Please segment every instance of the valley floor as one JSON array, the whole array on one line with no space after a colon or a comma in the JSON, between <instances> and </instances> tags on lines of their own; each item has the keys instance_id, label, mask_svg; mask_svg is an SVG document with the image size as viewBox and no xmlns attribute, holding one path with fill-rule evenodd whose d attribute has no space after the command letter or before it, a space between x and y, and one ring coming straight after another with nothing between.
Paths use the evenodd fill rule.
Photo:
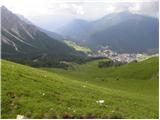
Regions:
<instances>
[{"instance_id":1,"label":"valley floor","mask_svg":"<svg viewBox=\"0 0 160 120\"><path fill-rule=\"evenodd\" d=\"M100 60L89 62L85 64L79 65L74 64L67 70L51 68L43 68L39 69L26 66L3 60L2 61L2 118L16 118L17 115L23 115L28 118L147 118L145 119L154 118L158 118L159 114L158 105L158 89L159 85L158 76L158 57L154 57L144 61L136 63L132 63L120 66L121 67L98 68L97 65Z\"/></svg>"}]
</instances>

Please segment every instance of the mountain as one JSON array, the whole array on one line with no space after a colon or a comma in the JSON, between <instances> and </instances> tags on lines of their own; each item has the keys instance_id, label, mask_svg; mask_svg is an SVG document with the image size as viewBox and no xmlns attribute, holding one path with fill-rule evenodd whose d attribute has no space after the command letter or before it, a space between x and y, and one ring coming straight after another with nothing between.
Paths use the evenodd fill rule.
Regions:
<instances>
[{"instance_id":1,"label":"mountain","mask_svg":"<svg viewBox=\"0 0 160 120\"><path fill-rule=\"evenodd\" d=\"M48 36L60 41L63 41L65 38L62 36L54 32L46 30L47 29L39 28L40 30L41 31L47 34Z\"/></svg>"},{"instance_id":2,"label":"mountain","mask_svg":"<svg viewBox=\"0 0 160 120\"><path fill-rule=\"evenodd\" d=\"M85 38L90 34L86 33L91 29L89 28L93 25L92 24L91 22L79 19L76 19L66 25L57 30L58 33L62 35L66 38L76 41L83 41L83 38Z\"/></svg>"},{"instance_id":3,"label":"mountain","mask_svg":"<svg viewBox=\"0 0 160 120\"><path fill-rule=\"evenodd\" d=\"M2 30L1 28L2 34L2 58L6 59L10 59L19 62L33 64L38 64L40 65L47 64L48 66L53 63L56 63L61 60L67 60L78 59L85 56L83 53L75 51L73 48L71 48L64 43L57 40L48 36L48 35L40 30L40 28L21 19L16 15L3 6L1 8L1 14Z\"/></svg>"},{"instance_id":4,"label":"mountain","mask_svg":"<svg viewBox=\"0 0 160 120\"><path fill-rule=\"evenodd\" d=\"M128 12L124 12L112 16L108 16L110 17L110 21L107 17L100 20L97 26L100 26L101 29L97 32L97 31L92 34L88 39L87 44L92 47L92 46L103 45L108 45L114 50L120 52L127 52L131 53L142 52L150 52L149 50L159 49L158 48L158 40L159 40L158 36L159 32L158 27L159 24L157 19L150 17L134 14L132 14ZM107 21L107 23L105 24L101 24L104 23L100 21ZM108 22L108 26L107 24Z\"/></svg>"},{"instance_id":5,"label":"mountain","mask_svg":"<svg viewBox=\"0 0 160 120\"><path fill-rule=\"evenodd\" d=\"M20 19L28 24L32 24L32 22L31 22L22 15L20 14L16 14Z\"/></svg>"},{"instance_id":6,"label":"mountain","mask_svg":"<svg viewBox=\"0 0 160 120\"><path fill-rule=\"evenodd\" d=\"M150 52L157 51L158 49L158 43L159 39L158 37L159 31L158 27L159 23L158 19L151 17L135 14L131 13L127 11L123 11L125 12L116 13L104 16L103 18L93 21L87 22L89 21L78 22L81 20L77 20L67 26L64 27L65 33L64 31L60 34L67 36L67 35L70 37L74 36L74 40L75 39L84 45L86 45L93 49L97 49L101 47L102 46L109 46L114 50L118 52L127 52L131 53L142 52ZM78 27L73 27L75 26L80 26ZM85 22L85 27L84 25Z\"/></svg>"},{"instance_id":7,"label":"mountain","mask_svg":"<svg viewBox=\"0 0 160 120\"><path fill-rule=\"evenodd\" d=\"M40 27L36 27L40 29L39 30L45 33L49 36L57 40L61 40L61 42L64 38L60 35L54 32L49 31L44 29ZM32 22L31 22L22 15L18 14L17 15L20 19L28 24L34 25L33 24Z\"/></svg>"}]
</instances>

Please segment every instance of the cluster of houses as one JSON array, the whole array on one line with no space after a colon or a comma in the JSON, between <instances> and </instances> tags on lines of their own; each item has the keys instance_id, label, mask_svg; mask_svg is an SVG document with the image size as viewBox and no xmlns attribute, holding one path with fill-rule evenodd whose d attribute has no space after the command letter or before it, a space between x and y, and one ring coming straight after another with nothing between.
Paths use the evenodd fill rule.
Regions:
<instances>
[{"instance_id":1,"label":"cluster of houses","mask_svg":"<svg viewBox=\"0 0 160 120\"><path fill-rule=\"evenodd\" d=\"M137 54L133 53L135 54L131 53L133 54L129 53L117 53L109 49L105 49L107 50L100 50L96 53L89 54L89 56L96 58L101 57L106 58L104 57L112 59L113 61L117 61L127 63L137 60L135 61L139 61L144 60L150 58L148 57L158 56L158 54L151 55L143 54Z\"/></svg>"}]
</instances>

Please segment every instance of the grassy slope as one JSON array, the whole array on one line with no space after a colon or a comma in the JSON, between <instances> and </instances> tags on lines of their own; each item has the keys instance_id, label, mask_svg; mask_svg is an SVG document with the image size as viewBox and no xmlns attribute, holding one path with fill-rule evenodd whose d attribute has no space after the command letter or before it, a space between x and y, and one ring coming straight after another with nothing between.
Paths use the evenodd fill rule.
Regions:
<instances>
[{"instance_id":1,"label":"grassy slope","mask_svg":"<svg viewBox=\"0 0 160 120\"><path fill-rule=\"evenodd\" d=\"M146 94L150 91L155 92L156 94L158 93L154 91L157 91L158 81L157 82L158 76L158 58L156 57L140 62L136 63L132 63L124 65L119 67L99 68L98 67L98 62L103 60L98 60L84 64L75 66L75 68L70 70L54 69L50 69L46 68L45 70L57 73L70 78L82 81L86 81L92 83L98 84L105 87L109 87L122 90L122 89L127 90L125 89L130 90L137 93L137 92L138 88L140 91L138 91L138 92L142 92L144 94L145 91L147 92ZM148 85L153 85L153 89L150 90L149 88L150 86ZM142 91L142 89L146 89L146 90ZM143 86L143 88L140 87ZM136 90L135 88L136 86Z\"/></svg>"},{"instance_id":2,"label":"grassy slope","mask_svg":"<svg viewBox=\"0 0 160 120\"><path fill-rule=\"evenodd\" d=\"M148 105L148 107L150 103L150 107L155 108L158 112L158 87L159 83L158 78L158 57L154 57L147 60L140 62L136 63L132 63L119 67L99 68L97 67L100 60L93 61L86 64L80 65L75 66L75 69L68 70L68 71L60 69L45 69L45 70L57 73L67 77L70 77L72 79L78 80L93 84L98 85L104 88L109 88L113 90L116 90L117 94L119 92L123 92L123 96L125 96L133 99L135 98L141 100L139 99L146 101L151 101Z\"/></svg>"},{"instance_id":3,"label":"grassy slope","mask_svg":"<svg viewBox=\"0 0 160 120\"><path fill-rule=\"evenodd\" d=\"M98 118L138 118L158 118L158 80L131 80L127 82L128 78L123 76L117 81L109 74L103 73L102 75L102 70L106 71L112 68L100 70L95 66L98 62L92 62L85 65L77 66L75 72L71 71L56 70L57 74L53 69L49 71L53 71L51 72L41 70L21 65L6 61L2 61L2 118L15 118L17 114L21 114L26 116L30 118L65 118L69 117L84 118L82 117L89 118L95 117ZM97 104L96 101L101 99L105 100L105 103L102 105ZM157 65L156 57L150 60L153 65ZM101 73L101 76L96 78L94 77ZM106 79L107 75L109 75L110 79ZM103 75L104 78L99 78ZM124 77L125 79L120 80ZM93 72L96 70L98 72ZM150 90L147 89L150 88Z\"/></svg>"},{"instance_id":4,"label":"grassy slope","mask_svg":"<svg viewBox=\"0 0 160 120\"><path fill-rule=\"evenodd\" d=\"M84 52L85 53L91 52L92 51L88 48L83 47L78 45L75 43L74 42L65 40L64 42L69 46L74 48L75 50Z\"/></svg>"}]
</instances>

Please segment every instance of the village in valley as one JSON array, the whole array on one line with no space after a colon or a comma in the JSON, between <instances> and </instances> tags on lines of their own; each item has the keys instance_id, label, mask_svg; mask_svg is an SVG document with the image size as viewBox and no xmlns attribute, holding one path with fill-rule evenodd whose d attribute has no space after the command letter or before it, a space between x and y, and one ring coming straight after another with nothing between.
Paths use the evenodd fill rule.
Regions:
<instances>
[{"instance_id":1,"label":"village in valley","mask_svg":"<svg viewBox=\"0 0 160 120\"><path fill-rule=\"evenodd\" d=\"M89 53L88 56L96 58L101 58L101 57L105 58L109 58L114 61L118 61L124 63L129 63L133 61L142 61L147 59L151 57L158 56L158 53L154 54L138 53L119 53L115 52L108 47L103 47L103 49L96 51L98 52L93 53Z\"/></svg>"}]
</instances>

